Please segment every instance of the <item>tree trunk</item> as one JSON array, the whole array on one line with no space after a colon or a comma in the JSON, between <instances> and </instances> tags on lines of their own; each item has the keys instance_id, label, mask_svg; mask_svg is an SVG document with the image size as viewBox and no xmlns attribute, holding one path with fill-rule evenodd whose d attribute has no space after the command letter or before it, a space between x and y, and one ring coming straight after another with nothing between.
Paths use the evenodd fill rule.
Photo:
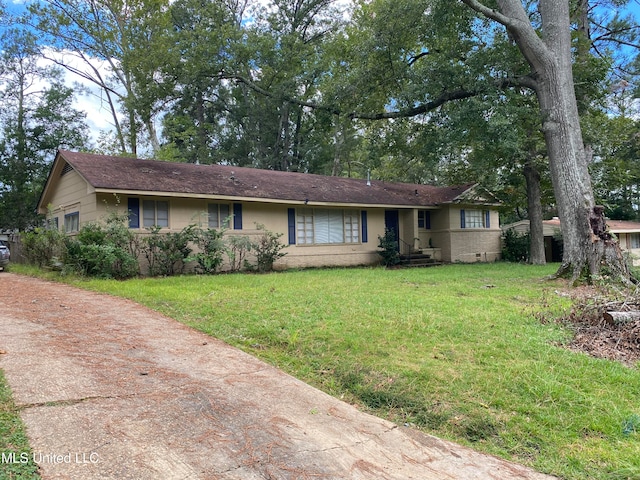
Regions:
<instances>
[{"instance_id":1,"label":"tree trunk","mask_svg":"<svg viewBox=\"0 0 640 480\"><path fill-rule=\"evenodd\" d=\"M571 273L573 281L587 269L590 276L598 274L604 249L594 237L589 221L594 208L594 197L583 143L573 79L569 0L538 0L538 8L542 26L539 34L532 24L520 0L497 0L498 11L489 8L478 0L461 0L468 6L505 26L532 69L530 77L534 82L541 112L541 121L549 158L551 177L562 227L564 247L562 265L556 275Z\"/></svg>"},{"instance_id":2,"label":"tree trunk","mask_svg":"<svg viewBox=\"0 0 640 480\"><path fill-rule=\"evenodd\" d=\"M630 311L626 312L618 311L613 311L609 312L605 312L603 315L604 319L611 325L618 325L632 322L640 320L640 311Z\"/></svg>"},{"instance_id":3,"label":"tree trunk","mask_svg":"<svg viewBox=\"0 0 640 480\"><path fill-rule=\"evenodd\" d=\"M559 273L571 272L573 280L577 278L588 265L590 274L598 274L599 263L593 256L596 252L591 248L592 234L589 220L594 204L594 199L582 137L573 80L570 30L568 1L541 0L539 7L543 23L543 38L546 48L540 50L535 60L530 62L539 75L536 90L541 110L542 127L548 151L552 181L562 227L564 245L562 266Z\"/></svg>"},{"instance_id":4,"label":"tree trunk","mask_svg":"<svg viewBox=\"0 0 640 480\"><path fill-rule=\"evenodd\" d=\"M529 159L524 168L524 174L526 182L528 215L530 224L530 263L537 265L542 265L546 264L543 227L543 217L541 199L540 174L533 163L533 159Z\"/></svg>"}]
</instances>

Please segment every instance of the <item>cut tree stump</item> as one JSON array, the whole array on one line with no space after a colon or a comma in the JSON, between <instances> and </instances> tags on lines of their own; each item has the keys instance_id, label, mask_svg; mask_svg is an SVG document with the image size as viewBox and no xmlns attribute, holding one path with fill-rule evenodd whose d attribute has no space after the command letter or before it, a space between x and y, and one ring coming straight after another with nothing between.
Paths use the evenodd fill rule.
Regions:
<instances>
[{"instance_id":1,"label":"cut tree stump","mask_svg":"<svg viewBox=\"0 0 640 480\"><path fill-rule=\"evenodd\" d=\"M617 325L624 324L640 320L640 311L630 311L626 312L616 311L604 312L604 319L609 323L613 325Z\"/></svg>"}]
</instances>

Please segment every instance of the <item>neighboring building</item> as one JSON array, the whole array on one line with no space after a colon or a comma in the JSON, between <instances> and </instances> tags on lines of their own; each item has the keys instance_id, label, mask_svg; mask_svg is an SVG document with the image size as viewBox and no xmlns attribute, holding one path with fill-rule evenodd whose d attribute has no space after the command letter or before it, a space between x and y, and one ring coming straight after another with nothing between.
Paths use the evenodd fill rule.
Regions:
<instances>
[{"instance_id":1,"label":"neighboring building","mask_svg":"<svg viewBox=\"0 0 640 480\"><path fill-rule=\"evenodd\" d=\"M286 255L277 262L276 268L378 264L378 238L388 229L395 231L403 253L422 251L444 262L494 261L499 258L501 233L496 199L488 192L474 184L450 187L438 187L255 169L220 165L197 165L59 151L53 164L38 205L39 212L48 215L50 222L71 235L85 223L100 220L113 208L130 212L129 227L144 234L149 226L157 225L168 231L178 231L191 224L218 229L230 217L227 234L255 235L257 224L263 224L268 230L283 233L282 241L287 244Z\"/></svg>"},{"instance_id":2,"label":"neighboring building","mask_svg":"<svg viewBox=\"0 0 640 480\"><path fill-rule=\"evenodd\" d=\"M622 250L628 252L632 257L632 262L634 266L640 266L640 223L627 221L613 220L607 219L606 223L610 232L616 235ZM558 216L552 219L543 221L543 231L545 242L545 255L548 262L557 262L561 261L562 250L561 233L561 225ZM529 233L529 220L523 220L515 223L501 226L504 232L509 229L513 229L519 233Z\"/></svg>"}]
</instances>

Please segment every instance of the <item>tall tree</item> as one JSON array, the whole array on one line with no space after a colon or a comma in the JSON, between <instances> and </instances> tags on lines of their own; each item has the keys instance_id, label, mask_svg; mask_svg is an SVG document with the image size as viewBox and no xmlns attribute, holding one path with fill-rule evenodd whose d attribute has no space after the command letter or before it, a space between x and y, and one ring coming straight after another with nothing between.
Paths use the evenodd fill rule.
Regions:
<instances>
[{"instance_id":1,"label":"tall tree","mask_svg":"<svg viewBox=\"0 0 640 480\"><path fill-rule=\"evenodd\" d=\"M546 143L552 180L560 218L562 222L564 246L562 265L558 273L570 272L575 279L587 268L591 274L597 274L605 252L605 246L603 240L594 236L591 220L594 214L595 202L582 135L573 77L571 26L569 1L540 0L536 3L540 21L540 31L536 29L520 0L497 0L498 9L493 9L477 0L461 0L469 7L504 26L510 34L531 68L531 73L521 80L530 86L536 93L540 107L540 117ZM613 256L608 261L613 262L619 257ZM622 264L614 266L623 269Z\"/></svg>"},{"instance_id":2,"label":"tall tree","mask_svg":"<svg viewBox=\"0 0 640 480\"><path fill-rule=\"evenodd\" d=\"M168 3L161 0L41 0L29 4L30 15L22 19L40 34L39 42L50 46L51 52L48 59L98 87L110 113L121 152L137 155L142 136L141 129L145 130L152 149L157 149L159 144L155 124L159 108L156 98L151 98L151 94L157 92L151 87L156 82L155 74L166 58L165 51L166 46L158 36L165 36L167 25L166 19Z\"/></svg>"},{"instance_id":3,"label":"tall tree","mask_svg":"<svg viewBox=\"0 0 640 480\"><path fill-rule=\"evenodd\" d=\"M57 148L83 148L88 144L86 133L88 129L83 114L72 107L73 91L63 85L59 70L43 66L33 36L13 28L2 35L2 54L0 58L0 96L3 106L0 116L0 228L23 229L37 224L36 204L47 176L50 163Z\"/></svg>"}]
</instances>

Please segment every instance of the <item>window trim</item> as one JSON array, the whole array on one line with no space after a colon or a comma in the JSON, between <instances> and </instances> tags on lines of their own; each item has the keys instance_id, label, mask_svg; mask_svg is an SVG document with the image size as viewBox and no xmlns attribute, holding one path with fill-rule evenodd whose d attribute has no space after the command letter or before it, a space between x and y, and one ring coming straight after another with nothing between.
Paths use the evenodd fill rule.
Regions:
<instances>
[{"instance_id":1,"label":"window trim","mask_svg":"<svg viewBox=\"0 0 640 480\"><path fill-rule=\"evenodd\" d=\"M170 204L169 200L146 199L142 199L140 206L142 213L140 216L142 219L142 228L152 228L156 227L163 228L169 228L170 224ZM166 225L162 225L159 223L158 208L158 203L166 204ZM147 224L150 217L146 215L147 211L148 211L147 206L153 201L153 224Z\"/></svg>"},{"instance_id":2,"label":"window trim","mask_svg":"<svg viewBox=\"0 0 640 480\"><path fill-rule=\"evenodd\" d=\"M490 227L490 220L491 210L487 210L475 208L471 209L460 209L460 228L463 229L474 229L472 230L489 229ZM473 226L469 226L469 221L471 218L469 215L470 211L474 213L474 224ZM477 221L479 217L481 225L477 227ZM479 214L475 216L477 212Z\"/></svg>"},{"instance_id":3,"label":"window trim","mask_svg":"<svg viewBox=\"0 0 640 480\"><path fill-rule=\"evenodd\" d=\"M306 246L345 245L357 245L365 242L363 232L363 211L358 209L336 208L323 208L306 207L295 209L294 217L289 209L289 220L295 219L289 236L290 244ZM338 233L334 228L333 235L331 226L335 227L338 221L336 213L339 213L342 230L339 234L342 241L331 241L332 237L337 239ZM318 217L326 215L326 232L325 229L325 222L319 224ZM318 242L319 235L325 235L328 242Z\"/></svg>"},{"instance_id":4,"label":"window trim","mask_svg":"<svg viewBox=\"0 0 640 480\"><path fill-rule=\"evenodd\" d=\"M229 228L233 214L232 213L232 205L228 203L220 203L212 202L207 204L207 224L208 228L213 229ZM212 223L212 207L216 207L216 221ZM226 207L227 214L223 219L221 212L220 207ZM212 225L214 223L217 225Z\"/></svg>"},{"instance_id":5,"label":"window trim","mask_svg":"<svg viewBox=\"0 0 640 480\"><path fill-rule=\"evenodd\" d=\"M418 210L418 228L420 229L427 230L431 230L431 210L427 210L422 209ZM422 214L422 223L421 221L421 213Z\"/></svg>"},{"instance_id":6,"label":"window trim","mask_svg":"<svg viewBox=\"0 0 640 480\"><path fill-rule=\"evenodd\" d=\"M64 215L64 225L65 233L77 233L79 230L79 211L75 211Z\"/></svg>"}]
</instances>

